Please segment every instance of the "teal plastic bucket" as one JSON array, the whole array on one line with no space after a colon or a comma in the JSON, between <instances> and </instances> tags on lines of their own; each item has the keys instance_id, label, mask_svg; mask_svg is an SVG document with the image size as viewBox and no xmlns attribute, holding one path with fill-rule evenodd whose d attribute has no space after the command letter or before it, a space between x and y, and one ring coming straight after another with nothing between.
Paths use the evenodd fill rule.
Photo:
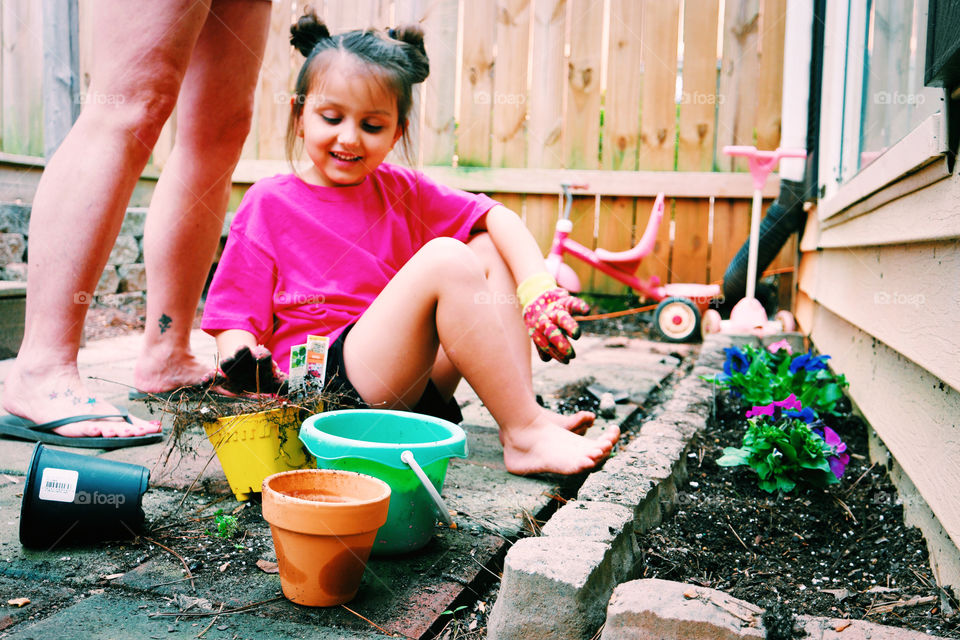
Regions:
<instances>
[{"instance_id":1,"label":"teal plastic bucket","mask_svg":"<svg viewBox=\"0 0 960 640\"><path fill-rule=\"evenodd\" d=\"M377 410L345 410L316 414L306 419L301 427L299 436L304 445L316 459L318 468L353 471L379 478L391 486L391 499L386 523L381 527L373 546L373 554L400 554L418 549L429 543L438 519L450 523L450 517L440 496L450 457L467 457L466 435L459 426L439 418L408 412Z\"/></svg>"}]
</instances>

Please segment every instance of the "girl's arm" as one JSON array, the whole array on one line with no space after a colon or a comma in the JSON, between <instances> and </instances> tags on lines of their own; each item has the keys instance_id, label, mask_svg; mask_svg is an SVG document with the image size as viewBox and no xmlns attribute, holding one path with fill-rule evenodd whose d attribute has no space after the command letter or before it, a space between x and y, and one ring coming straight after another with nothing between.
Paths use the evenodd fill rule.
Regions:
<instances>
[{"instance_id":1,"label":"girl's arm","mask_svg":"<svg viewBox=\"0 0 960 640\"><path fill-rule=\"evenodd\" d=\"M503 206L497 205L475 226L474 230L486 229L499 253L508 266L518 285L517 293L524 321L542 360L548 361L552 358L566 364L574 355L574 351L567 337L575 339L581 334L579 328L571 313L586 314L589 310L589 305L560 288L547 270L545 261L533 236L516 214Z\"/></svg>"},{"instance_id":2,"label":"girl's arm","mask_svg":"<svg viewBox=\"0 0 960 640\"><path fill-rule=\"evenodd\" d=\"M225 361L233 357L244 346L255 349L258 344L257 340L253 333L245 330L235 329L228 329L220 332L215 335L219 356L221 362Z\"/></svg>"},{"instance_id":3,"label":"girl's arm","mask_svg":"<svg viewBox=\"0 0 960 640\"><path fill-rule=\"evenodd\" d=\"M478 231L487 230L494 244L511 271L517 283L521 283L534 274L546 271L544 258L536 241L517 214L501 205L496 205L478 223L473 230Z\"/></svg>"}]
</instances>

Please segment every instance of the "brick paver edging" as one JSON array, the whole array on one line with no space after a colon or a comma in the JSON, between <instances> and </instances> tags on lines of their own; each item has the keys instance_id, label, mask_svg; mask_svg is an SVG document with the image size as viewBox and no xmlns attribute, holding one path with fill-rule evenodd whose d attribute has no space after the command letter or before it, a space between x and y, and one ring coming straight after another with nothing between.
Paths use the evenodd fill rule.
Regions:
<instances>
[{"instance_id":1,"label":"brick paver edging","mask_svg":"<svg viewBox=\"0 0 960 640\"><path fill-rule=\"evenodd\" d=\"M673 513L677 505L677 485L686 481L687 446L695 433L704 429L714 407L714 386L700 378L722 372L726 346L758 342L756 338L712 335L705 340L692 371L675 386L673 395L641 427L639 435L585 481L576 499L561 507L542 529L542 536L518 540L506 555L500 589L487 626L489 640L591 639L603 625L601 640L703 640L764 638L763 609L717 590L665 580L636 579L640 555L633 532L645 532ZM798 615L797 620L811 640L916 640L933 637L917 632L860 621ZM762 338L764 346L785 337L795 351L805 349L803 336L795 333Z\"/></svg>"}]
</instances>

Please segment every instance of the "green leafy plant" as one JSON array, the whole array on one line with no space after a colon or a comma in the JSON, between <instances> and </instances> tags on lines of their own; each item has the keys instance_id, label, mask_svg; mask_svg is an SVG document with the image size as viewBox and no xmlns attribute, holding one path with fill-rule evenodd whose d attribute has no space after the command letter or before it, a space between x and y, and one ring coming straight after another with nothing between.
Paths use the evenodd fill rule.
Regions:
<instances>
[{"instance_id":1,"label":"green leafy plant","mask_svg":"<svg viewBox=\"0 0 960 640\"><path fill-rule=\"evenodd\" d=\"M723 388L727 388L747 406L760 406L783 400L792 394L806 407L813 410L819 416L840 415L838 404L843 397L843 390L848 384L844 375L835 375L827 366L828 355L816 356L811 352L792 355L785 343L778 343L775 351L750 345L727 348L723 374L705 378Z\"/></svg>"},{"instance_id":2,"label":"green leafy plant","mask_svg":"<svg viewBox=\"0 0 960 640\"><path fill-rule=\"evenodd\" d=\"M846 446L832 429L813 417L812 413L805 413L801 404L792 394L786 400L751 409L748 413L748 426L740 448L727 447L716 463L721 466L747 466L757 475L759 487L764 491L789 493L800 483L820 488L838 483L849 461Z\"/></svg>"},{"instance_id":3,"label":"green leafy plant","mask_svg":"<svg viewBox=\"0 0 960 640\"><path fill-rule=\"evenodd\" d=\"M222 509L218 509L215 514L215 524L217 529L215 535L220 538L229 539L235 536L239 530L238 520L236 516L224 513Z\"/></svg>"}]
</instances>

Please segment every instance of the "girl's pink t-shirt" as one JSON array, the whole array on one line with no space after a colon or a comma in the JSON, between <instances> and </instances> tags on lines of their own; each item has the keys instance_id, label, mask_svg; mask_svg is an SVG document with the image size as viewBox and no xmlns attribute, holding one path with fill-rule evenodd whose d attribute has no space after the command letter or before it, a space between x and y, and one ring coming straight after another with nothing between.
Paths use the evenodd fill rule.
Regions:
<instances>
[{"instance_id":1,"label":"girl's pink t-shirt","mask_svg":"<svg viewBox=\"0 0 960 640\"><path fill-rule=\"evenodd\" d=\"M231 225L230 233L206 298L202 328L209 333L230 329L248 330L271 351L282 370L288 371L290 348L306 342L307 334L330 336L331 342L350 324L357 320L402 266L430 239L449 236L465 242L479 219L497 203L483 194L472 194L440 185L417 171L383 163L359 185L347 187L323 187L308 184L291 173L260 180L248 190Z\"/></svg>"}]
</instances>

